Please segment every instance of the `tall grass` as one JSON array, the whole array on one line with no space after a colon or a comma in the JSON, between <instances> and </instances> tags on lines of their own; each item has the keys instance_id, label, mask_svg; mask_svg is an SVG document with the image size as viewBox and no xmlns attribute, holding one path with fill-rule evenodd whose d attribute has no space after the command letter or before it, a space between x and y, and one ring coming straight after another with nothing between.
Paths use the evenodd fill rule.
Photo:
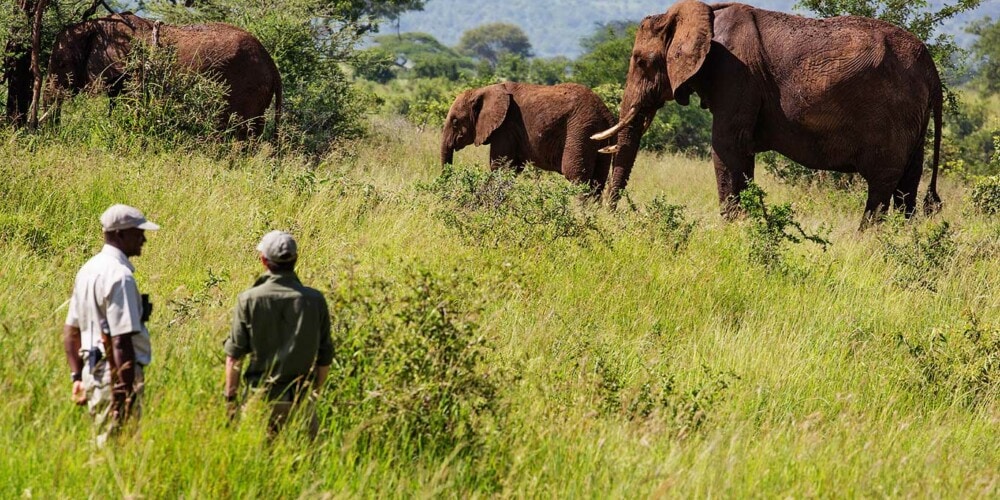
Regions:
<instances>
[{"instance_id":1,"label":"tall grass","mask_svg":"<svg viewBox=\"0 0 1000 500\"><path fill-rule=\"evenodd\" d=\"M712 168L706 161L676 156L640 156L630 188L633 207L611 213L576 200L553 174L510 179L524 194L501 220L482 217L482 207L454 205L464 188L441 182L437 134L379 118L375 137L347 145L320 162L261 151L167 152L96 148L50 135L0 137L0 395L1 496L289 497L534 496L878 496L995 497L1000 486L1000 342L1000 219L970 209L966 186L946 177L939 188L946 206L936 217L858 231L864 193L787 185L761 175L769 204L792 203L797 224L831 241L825 253L811 243L785 243L781 256L799 271L779 274L751 258L752 219L726 223L718 215ZM267 445L262 407L252 405L237 426L227 426L221 391L224 338L235 298L260 271L252 249L265 230L290 229L300 241L300 277L327 294L339 320L338 367L319 403L324 420L320 439L311 445L293 429ZM161 226L135 261L140 286L156 303L150 327L155 348L140 431L113 448L93 449L88 418L69 402L70 385L60 336L73 275L100 246L99 213L116 201L136 205ZM507 237L483 242L440 214L461 209L467 229L477 220L503 221ZM525 222L541 209L587 226L558 238ZM469 148L456 155L457 170L473 177L484 173L485 148ZM946 240L950 250L938 255L928 242ZM376 381L393 385L374 395ZM449 376L448 359L462 366Z\"/></svg>"}]
</instances>

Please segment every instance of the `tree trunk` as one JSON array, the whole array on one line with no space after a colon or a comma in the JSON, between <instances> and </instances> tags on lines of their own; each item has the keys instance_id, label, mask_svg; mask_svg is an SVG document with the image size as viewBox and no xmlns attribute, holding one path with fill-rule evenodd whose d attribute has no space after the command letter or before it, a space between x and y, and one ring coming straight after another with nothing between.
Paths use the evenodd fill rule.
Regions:
<instances>
[{"instance_id":1,"label":"tree trunk","mask_svg":"<svg viewBox=\"0 0 1000 500\"><path fill-rule=\"evenodd\" d=\"M3 61L3 74L4 80L7 84L7 98L5 110L5 116L8 122L16 126L23 126L26 122L31 104L32 90L31 59L31 49L23 42L28 38L19 36L17 32L12 32L10 39L7 43L5 49L6 56ZM34 9L34 2L30 0L18 0L17 5L19 10L25 15L25 20L30 19Z\"/></svg>"},{"instance_id":2,"label":"tree trunk","mask_svg":"<svg viewBox=\"0 0 1000 500\"><path fill-rule=\"evenodd\" d=\"M39 62L41 47L41 35L43 16L44 12L48 5L49 0L38 0L35 6L32 27L31 70L33 77L33 89L29 117L29 127L33 129L37 128L38 122L38 106L42 88L42 75Z\"/></svg>"}]
</instances>

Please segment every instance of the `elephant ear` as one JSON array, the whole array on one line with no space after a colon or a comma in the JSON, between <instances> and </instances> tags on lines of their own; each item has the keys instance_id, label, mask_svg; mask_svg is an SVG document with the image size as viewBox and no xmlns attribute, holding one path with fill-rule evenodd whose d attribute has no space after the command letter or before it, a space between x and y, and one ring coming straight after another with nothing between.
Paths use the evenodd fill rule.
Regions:
<instances>
[{"instance_id":1,"label":"elephant ear","mask_svg":"<svg viewBox=\"0 0 1000 500\"><path fill-rule=\"evenodd\" d=\"M474 112L477 116L476 125L475 145L479 146L488 142L490 135L499 128L505 119L510 105L511 95L498 85L486 89L476 100Z\"/></svg>"},{"instance_id":2,"label":"elephant ear","mask_svg":"<svg viewBox=\"0 0 1000 500\"><path fill-rule=\"evenodd\" d=\"M671 9L673 16L673 34L672 39L667 49L667 70L672 92L676 95L678 88L696 74L704 62L710 48L713 35L712 16L711 8L704 3L692 0L685 0L674 5Z\"/></svg>"}]
</instances>

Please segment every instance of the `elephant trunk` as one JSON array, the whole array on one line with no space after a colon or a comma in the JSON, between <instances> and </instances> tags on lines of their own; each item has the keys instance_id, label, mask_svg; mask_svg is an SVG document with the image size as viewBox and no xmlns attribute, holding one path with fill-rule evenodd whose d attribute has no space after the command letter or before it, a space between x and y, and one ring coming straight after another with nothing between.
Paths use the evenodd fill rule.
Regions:
<instances>
[{"instance_id":1,"label":"elephant trunk","mask_svg":"<svg viewBox=\"0 0 1000 500\"><path fill-rule=\"evenodd\" d=\"M641 137L644 131L640 120L633 120L619 130L616 146L617 151L612 160L612 169L611 188L609 202L612 208L615 207L629 179L638 151Z\"/></svg>"},{"instance_id":2,"label":"elephant trunk","mask_svg":"<svg viewBox=\"0 0 1000 500\"><path fill-rule=\"evenodd\" d=\"M444 165L453 164L454 148L449 140L443 140L442 142L440 156L441 154L441 164Z\"/></svg>"}]
</instances>

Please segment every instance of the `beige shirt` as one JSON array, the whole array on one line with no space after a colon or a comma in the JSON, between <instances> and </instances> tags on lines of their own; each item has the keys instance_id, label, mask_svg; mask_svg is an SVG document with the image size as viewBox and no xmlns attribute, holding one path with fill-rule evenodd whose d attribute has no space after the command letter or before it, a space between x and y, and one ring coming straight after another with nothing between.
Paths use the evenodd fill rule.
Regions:
<instances>
[{"instance_id":1,"label":"beige shirt","mask_svg":"<svg viewBox=\"0 0 1000 500\"><path fill-rule=\"evenodd\" d=\"M137 332L132 338L136 359L139 364L146 365L151 361L151 348L148 330L141 321L142 311L141 298L133 274L134 268L122 251L110 245L104 245L101 251L85 263L77 274L66 320L67 325L80 328L82 349L87 350L95 348L104 351L101 335L102 331L114 336Z\"/></svg>"}]
</instances>

